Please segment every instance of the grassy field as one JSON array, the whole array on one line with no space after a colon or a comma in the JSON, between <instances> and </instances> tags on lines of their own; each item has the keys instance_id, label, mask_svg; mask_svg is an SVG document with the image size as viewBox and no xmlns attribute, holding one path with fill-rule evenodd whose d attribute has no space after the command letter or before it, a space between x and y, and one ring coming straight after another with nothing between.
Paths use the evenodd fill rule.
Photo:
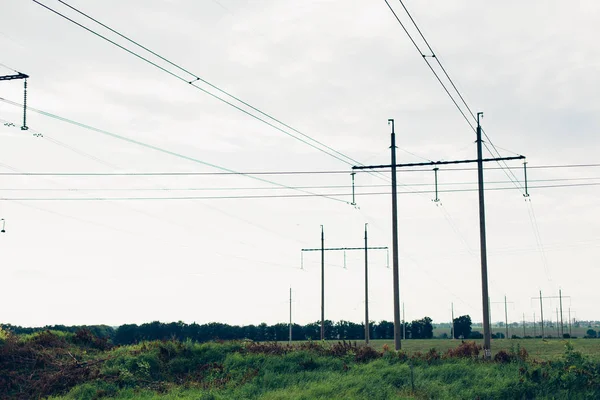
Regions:
<instances>
[{"instance_id":1,"label":"grassy field","mask_svg":"<svg viewBox=\"0 0 600 400\"><path fill-rule=\"evenodd\" d=\"M278 343L258 343L245 341L197 343L189 341L156 341L117 347L90 335L44 332L20 337L10 335L0 339L0 399L50 398L55 400L142 399L431 399L600 399L600 363L598 359L600 340L549 341L533 340L497 340L492 344L497 351L494 361L483 361L477 343L446 340L408 340L403 343L407 352L380 351L388 341L374 341L373 347L335 342L299 342L291 346ZM516 345L527 349L534 358L553 361L536 362ZM509 351L499 351L502 346Z\"/></svg>"},{"instance_id":2,"label":"grassy field","mask_svg":"<svg viewBox=\"0 0 600 400\"><path fill-rule=\"evenodd\" d=\"M555 360L559 358L564 354L565 344L567 341L572 344L575 350L595 360L600 361L600 340L596 339L571 339L567 340L553 339L541 340L543 339L496 339L492 341L492 355L496 354L500 350L509 351L517 348L517 346L525 348L528 352L530 357L537 360ZM402 341L402 349L410 354L417 352L425 353L432 348L444 352L451 348L457 347L462 341L456 340L430 339L432 340L408 340ZM394 345L393 340L374 340L370 342L374 348L381 350L386 343L392 350ZM469 340L477 343L483 346L483 340Z\"/></svg>"}]
</instances>

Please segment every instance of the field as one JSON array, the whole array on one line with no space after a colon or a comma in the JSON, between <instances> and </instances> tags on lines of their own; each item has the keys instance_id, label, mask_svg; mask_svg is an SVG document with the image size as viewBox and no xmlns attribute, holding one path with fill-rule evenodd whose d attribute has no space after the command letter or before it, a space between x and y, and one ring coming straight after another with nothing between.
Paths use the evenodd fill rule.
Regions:
<instances>
[{"instance_id":1,"label":"field","mask_svg":"<svg viewBox=\"0 0 600 400\"><path fill-rule=\"evenodd\" d=\"M492 341L492 355L496 354L500 350L509 351L518 347L522 347L526 348L531 358L541 361L554 360L559 359L564 353L566 340L550 339L545 340L539 339L496 339ZM446 351L451 348L455 348L460 344L461 340L452 340L432 339L430 340L406 340L402 341L402 349L410 354L417 352L425 353L433 348L439 351ZM594 339L569 339L575 350L580 352L593 359L600 362L600 340ZM390 340L374 340L370 342L374 348L381 350L386 343L392 349L395 344ZM483 346L483 340L468 340L478 344Z\"/></svg>"},{"instance_id":2,"label":"field","mask_svg":"<svg viewBox=\"0 0 600 400\"><path fill-rule=\"evenodd\" d=\"M406 340L402 352L387 351L390 341L373 341L373 348L346 342L299 342L291 346L279 343L242 341L197 343L190 341L155 341L117 347L86 332L70 333L42 332L23 336L9 335L0 339L0 398L23 399L39 398L88 400L105 398L124 399L434 399L517 399L522 398L553 399L600 399L600 340L545 341L537 340L494 340L495 357L493 361L482 361L478 343L453 340Z\"/></svg>"}]
</instances>

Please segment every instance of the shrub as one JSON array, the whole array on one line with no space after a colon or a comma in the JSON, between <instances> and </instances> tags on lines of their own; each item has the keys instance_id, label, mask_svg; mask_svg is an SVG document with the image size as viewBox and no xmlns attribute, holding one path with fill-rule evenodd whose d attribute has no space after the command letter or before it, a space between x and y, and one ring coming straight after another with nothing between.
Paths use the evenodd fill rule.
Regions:
<instances>
[{"instance_id":1,"label":"shrub","mask_svg":"<svg viewBox=\"0 0 600 400\"><path fill-rule=\"evenodd\" d=\"M473 359L478 357L482 347L474 342L462 342L459 346L453 349L449 349L444 353L443 358L447 359L448 358L469 358Z\"/></svg>"}]
</instances>

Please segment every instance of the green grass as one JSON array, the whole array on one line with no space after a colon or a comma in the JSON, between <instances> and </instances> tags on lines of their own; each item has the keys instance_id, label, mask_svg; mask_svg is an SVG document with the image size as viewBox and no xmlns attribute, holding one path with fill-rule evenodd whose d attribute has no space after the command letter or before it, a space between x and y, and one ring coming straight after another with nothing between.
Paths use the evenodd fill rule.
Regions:
<instances>
[{"instance_id":1,"label":"green grass","mask_svg":"<svg viewBox=\"0 0 600 400\"><path fill-rule=\"evenodd\" d=\"M373 399L589 399L600 399L600 340L547 341L535 340L494 340L493 349L509 349L503 361L485 362L480 357L462 358L443 356L443 352L458 345L461 341L443 340L408 340L403 342L405 352L386 351L382 354L369 349L349 344L302 342L291 348L273 343L229 342L222 343L166 342L155 341L103 350L90 348L85 342L75 342L74 338L53 336L46 334L15 342L0 342L0 376L9 376L20 384L4 387L0 378L0 393L4 393L4 398L48 398L56 400L137 399ZM537 359L551 360L542 362L516 357L518 343ZM43 366L19 361L18 354L45 360ZM374 347L381 349L391 341L373 341ZM89 363L82 366L73 365L72 356ZM18 397L27 384L36 389Z\"/></svg>"},{"instance_id":2,"label":"green grass","mask_svg":"<svg viewBox=\"0 0 600 400\"><path fill-rule=\"evenodd\" d=\"M559 359L564 353L566 341L572 344L575 350L595 360L600 361L600 340L596 339L568 339L564 340L556 339L494 339L492 342L492 354L494 355L500 350L508 351L518 346L524 347L532 358L543 361ZM410 354L417 352L425 352L432 348L442 351L446 351L457 346L462 342L460 340L442 339L418 340L406 340L402 341L402 349ZM370 342L374 348L381 350L384 344L388 345L391 350L394 346L393 340L374 340ZM477 343L483 346L483 340L469 340Z\"/></svg>"},{"instance_id":3,"label":"green grass","mask_svg":"<svg viewBox=\"0 0 600 400\"><path fill-rule=\"evenodd\" d=\"M546 361L557 360L564 354L565 346L567 342L572 344L575 350L579 352L593 360L600 361L600 339L595 339L493 339L491 344L492 346L492 355L494 355L500 350L509 351L514 350L518 347L522 347L526 349L532 359L540 361ZM445 352L449 349L455 348L461 344L461 340L441 339L410 339L402 341L402 350L410 355L418 352L425 353L433 348L440 352ZM369 345L381 352L385 344L390 349L394 349L394 340L371 340ZM467 341L483 345L483 340L476 339ZM337 340L330 340L325 343L337 343ZM295 343L305 343L305 341L292 342ZM288 342L282 341L278 343L284 344ZM364 341L355 341L358 343L364 343Z\"/></svg>"}]
</instances>

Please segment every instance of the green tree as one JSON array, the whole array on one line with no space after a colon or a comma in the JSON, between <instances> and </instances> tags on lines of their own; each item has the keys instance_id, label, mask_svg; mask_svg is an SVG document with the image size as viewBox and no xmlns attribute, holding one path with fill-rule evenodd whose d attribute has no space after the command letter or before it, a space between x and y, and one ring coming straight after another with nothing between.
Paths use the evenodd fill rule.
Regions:
<instances>
[{"instance_id":1,"label":"green tree","mask_svg":"<svg viewBox=\"0 0 600 400\"><path fill-rule=\"evenodd\" d=\"M472 323L471 319L469 315L464 315L454 319L454 338L465 338L465 339L470 337L472 330Z\"/></svg>"},{"instance_id":2,"label":"green tree","mask_svg":"<svg viewBox=\"0 0 600 400\"><path fill-rule=\"evenodd\" d=\"M586 332L587 337L595 338L597 337L597 333L596 331L592 329L588 329Z\"/></svg>"},{"instance_id":3,"label":"green tree","mask_svg":"<svg viewBox=\"0 0 600 400\"><path fill-rule=\"evenodd\" d=\"M425 317L419 320L412 321L411 325L410 334L411 339L429 339L433 338L433 330L432 319L428 317Z\"/></svg>"}]
</instances>

